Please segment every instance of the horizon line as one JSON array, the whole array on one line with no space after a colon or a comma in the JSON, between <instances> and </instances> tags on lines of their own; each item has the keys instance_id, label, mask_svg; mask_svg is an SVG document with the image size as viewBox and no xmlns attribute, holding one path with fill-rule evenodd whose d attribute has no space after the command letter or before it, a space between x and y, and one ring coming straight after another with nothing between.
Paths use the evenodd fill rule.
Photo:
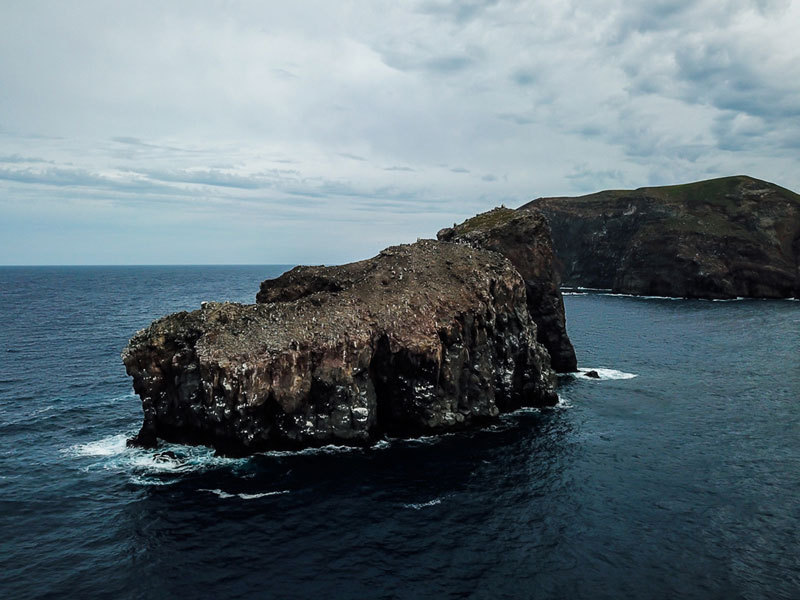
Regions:
<instances>
[{"instance_id":1,"label":"horizon line","mask_svg":"<svg viewBox=\"0 0 800 600\"><path fill-rule=\"evenodd\" d=\"M89 267L205 267L262 266L295 266L302 263L293 262L295 263L148 263L111 263L103 264L99 263L71 264L0 264L0 268L60 268Z\"/></svg>"}]
</instances>

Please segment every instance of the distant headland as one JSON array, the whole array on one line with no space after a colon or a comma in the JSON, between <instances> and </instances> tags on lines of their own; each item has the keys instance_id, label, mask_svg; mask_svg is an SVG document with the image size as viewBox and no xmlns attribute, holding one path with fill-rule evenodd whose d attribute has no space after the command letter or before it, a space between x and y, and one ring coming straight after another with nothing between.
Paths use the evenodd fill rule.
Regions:
<instances>
[{"instance_id":1,"label":"distant headland","mask_svg":"<svg viewBox=\"0 0 800 600\"><path fill-rule=\"evenodd\" d=\"M539 198L524 205L521 210L538 209L546 215L550 224L559 272L565 286L611 289L617 293L695 298L783 298L800 296L800 195L774 184L746 176L734 176L681 185L605 191L579 197Z\"/></svg>"}]
</instances>

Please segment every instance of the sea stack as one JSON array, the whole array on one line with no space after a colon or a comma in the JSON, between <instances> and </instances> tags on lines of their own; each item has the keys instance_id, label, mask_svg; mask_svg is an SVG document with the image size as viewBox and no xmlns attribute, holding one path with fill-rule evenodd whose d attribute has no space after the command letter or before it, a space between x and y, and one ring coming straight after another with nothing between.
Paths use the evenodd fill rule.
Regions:
<instances>
[{"instance_id":1,"label":"sea stack","mask_svg":"<svg viewBox=\"0 0 800 600\"><path fill-rule=\"evenodd\" d=\"M530 315L526 282L508 259L498 253L459 244L429 240L388 248L372 259L335 267L299 267L262 285L257 304L205 303L202 309L161 318L134 336L122 354L124 363L143 405L144 425L133 443L152 447L160 440L211 445L226 454L244 454L272 448L296 448L329 444L366 445L383 436L408 436L449 431L481 423L523 406L544 406L556 403L555 376L547 349L537 341L537 327Z\"/></svg>"},{"instance_id":2,"label":"sea stack","mask_svg":"<svg viewBox=\"0 0 800 600\"><path fill-rule=\"evenodd\" d=\"M735 176L682 185L606 191L579 197L540 198L521 207L521 211L535 209L543 211L550 223L557 260L563 283L568 286L610 289L617 293L695 298L726 299L739 297L770 298L800 297L800 195L774 184L745 176Z\"/></svg>"}]
</instances>

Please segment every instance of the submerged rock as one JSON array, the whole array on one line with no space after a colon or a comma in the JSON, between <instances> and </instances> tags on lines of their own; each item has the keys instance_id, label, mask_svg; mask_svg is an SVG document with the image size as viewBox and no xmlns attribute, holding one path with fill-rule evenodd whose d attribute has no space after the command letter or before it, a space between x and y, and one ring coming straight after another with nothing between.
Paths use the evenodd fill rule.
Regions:
<instances>
[{"instance_id":1,"label":"submerged rock","mask_svg":"<svg viewBox=\"0 0 800 600\"><path fill-rule=\"evenodd\" d=\"M609 191L573 198L540 198L524 206L522 210L533 208L544 212L550 222L556 254L564 285L610 289L618 293L696 298L762 297L767 298L800 297L800 195L770 183L744 176L735 176L683 185Z\"/></svg>"},{"instance_id":2,"label":"submerged rock","mask_svg":"<svg viewBox=\"0 0 800 600\"><path fill-rule=\"evenodd\" d=\"M537 326L537 339L549 350L553 368L559 372L572 372L577 370L577 361L574 349L566 331L566 321L563 299L560 289L560 278L556 268L549 227L544 216L536 210L518 211L505 208L498 208L476 216L459 225L439 231L437 236L440 240L456 242L497 252L507 257L525 279L528 309Z\"/></svg>"},{"instance_id":3,"label":"submerged rock","mask_svg":"<svg viewBox=\"0 0 800 600\"><path fill-rule=\"evenodd\" d=\"M123 361L143 404L144 424L134 443L153 447L158 439L215 446L221 453L240 454L272 448L293 448L331 444L365 445L382 436L406 436L447 431L482 422L519 407L553 405L557 400L549 354L536 340L537 332L526 307L526 285L511 263L499 254L452 243L422 241L387 249L372 259L336 267L297 267L278 278L264 282L255 305L205 302L201 310L177 313L158 320L134 336L123 353Z\"/></svg>"},{"instance_id":4,"label":"submerged rock","mask_svg":"<svg viewBox=\"0 0 800 600\"><path fill-rule=\"evenodd\" d=\"M153 460L158 463L169 462L179 460L179 457L172 451L164 451L153 454Z\"/></svg>"}]
</instances>

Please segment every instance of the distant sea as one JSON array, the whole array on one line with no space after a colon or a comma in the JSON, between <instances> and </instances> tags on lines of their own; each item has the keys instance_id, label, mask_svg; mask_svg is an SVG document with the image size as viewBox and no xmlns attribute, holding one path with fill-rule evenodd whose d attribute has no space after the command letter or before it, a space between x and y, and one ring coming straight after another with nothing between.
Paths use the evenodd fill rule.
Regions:
<instances>
[{"instance_id":1,"label":"distant sea","mask_svg":"<svg viewBox=\"0 0 800 600\"><path fill-rule=\"evenodd\" d=\"M583 369L596 369L601 378L561 377L559 407L508 414L490 428L440 437L384 441L369 449L266 453L245 459L217 458L208 449L168 445L177 457L158 460L152 451L126 449L125 440L141 425L140 405L118 355L133 333L164 313L198 308L203 300L253 301L260 281L282 273L284 266L112 267L0 268L0 598L108 598L112 599L213 598L409 598L722 599L800 598L800 302L751 300L719 302L621 297L595 292L566 295L568 328Z\"/></svg>"}]
</instances>

